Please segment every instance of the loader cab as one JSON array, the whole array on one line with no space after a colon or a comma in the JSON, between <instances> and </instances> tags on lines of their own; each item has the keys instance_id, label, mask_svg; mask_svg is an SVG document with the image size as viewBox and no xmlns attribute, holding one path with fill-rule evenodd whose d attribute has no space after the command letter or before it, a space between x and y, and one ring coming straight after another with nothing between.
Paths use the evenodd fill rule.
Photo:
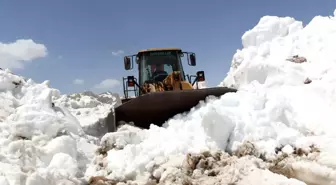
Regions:
<instances>
[{"instance_id":1,"label":"loader cab","mask_svg":"<svg viewBox=\"0 0 336 185\"><path fill-rule=\"evenodd\" d=\"M160 81L162 82L168 75L174 71L181 71L183 75L182 76L182 80L185 80L185 78L182 64L181 59L181 55L183 55L182 51L180 50L161 50L163 51L158 50L160 51L155 51L139 52L137 56L137 62L139 66L139 85L143 84L147 81Z\"/></svg>"},{"instance_id":2,"label":"loader cab","mask_svg":"<svg viewBox=\"0 0 336 185\"><path fill-rule=\"evenodd\" d=\"M127 71L133 69L134 62L137 66L138 72L138 77L130 76L123 78L123 86L125 97L127 100L129 91L133 91L136 97L137 96L142 94L139 88L146 82L157 81L162 81L170 74L174 71L180 71L182 74L182 81L188 81L193 85L195 82L195 79L193 83L191 79L193 76L196 80L197 75L186 75L183 68L182 61L182 57L186 56L188 61L188 65L195 66L196 62L195 53L191 52L184 52L178 48L153 48L155 49L140 50L137 54L126 56L124 58L124 66ZM200 71L196 73L202 76L204 80L204 71Z\"/></svg>"}]
</instances>

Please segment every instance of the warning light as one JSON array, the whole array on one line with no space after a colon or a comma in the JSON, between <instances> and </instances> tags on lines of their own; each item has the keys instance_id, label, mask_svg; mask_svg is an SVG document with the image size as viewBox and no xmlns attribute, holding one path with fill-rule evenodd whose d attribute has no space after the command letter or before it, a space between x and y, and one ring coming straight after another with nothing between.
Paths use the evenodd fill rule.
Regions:
<instances>
[{"instance_id":1,"label":"warning light","mask_svg":"<svg viewBox=\"0 0 336 185\"><path fill-rule=\"evenodd\" d=\"M197 74L198 81L205 81L204 71L199 71L195 74Z\"/></svg>"},{"instance_id":2,"label":"warning light","mask_svg":"<svg viewBox=\"0 0 336 185\"><path fill-rule=\"evenodd\" d=\"M135 83L134 80L134 76L128 76L127 79L127 83L129 87L134 87Z\"/></svg>"}]
</instances>

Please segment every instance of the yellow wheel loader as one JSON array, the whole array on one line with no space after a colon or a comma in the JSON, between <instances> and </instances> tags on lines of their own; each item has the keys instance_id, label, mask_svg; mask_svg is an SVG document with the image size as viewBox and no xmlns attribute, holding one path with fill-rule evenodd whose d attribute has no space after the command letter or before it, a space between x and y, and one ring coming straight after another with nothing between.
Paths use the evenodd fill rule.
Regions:
<instances>
[{"instance_id":1,"label":"yellow wheel loader","mask_svg":"<svg viewBox=\"0 0 336 185\"><path fill-rule=\"evenodd\" d=\"M127 71L133 69L134 59L138 69L138 74L137 78L133 76L129 76L123 78L123 83L124 97L122 100L122 104L118 106L110 113L106 119L106 123L108 127L108 132L114 132L120 124L130 123L139 128L148 129L151 123L162 127L164 122L176 115L182 113L189 111L201 101L206 99L206 97L212 95L218 97L229 92L235 92L237 90L225 87L203 88L204 89L193 88L195 83L205 81L204 71L199 71L194 75L185 74L182 63L182 57L187 56L188 65L192 66L196 66L196 57L194 52L185 52L178 48L152 48L154 49L141 50L137 54L124 57L124 66ZM128 92L133 92L134 96L130 97Z\"/></svg>"}]
</instances>

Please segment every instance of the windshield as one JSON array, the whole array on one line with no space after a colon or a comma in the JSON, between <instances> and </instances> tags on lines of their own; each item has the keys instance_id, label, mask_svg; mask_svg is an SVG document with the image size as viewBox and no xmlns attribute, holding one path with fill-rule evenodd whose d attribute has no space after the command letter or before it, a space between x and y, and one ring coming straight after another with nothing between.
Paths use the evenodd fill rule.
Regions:
<instances>
[{"instance_id":1,"label":"windshield","mask_svg":"<svg viewBox=\"0 0 336 185\"><path fill-rule=\"evenodd\" d=\"M183 71L181 65L179 53L176 51L160 51L156 52L148 52L143 54L140 60L142 67L139 69L143 70L141 72L140 84L143 84L146 80L162 81L170 74L174 71ZM182 78L184 81L184 76L182 72Z\"/></svg>"}]
</instances>

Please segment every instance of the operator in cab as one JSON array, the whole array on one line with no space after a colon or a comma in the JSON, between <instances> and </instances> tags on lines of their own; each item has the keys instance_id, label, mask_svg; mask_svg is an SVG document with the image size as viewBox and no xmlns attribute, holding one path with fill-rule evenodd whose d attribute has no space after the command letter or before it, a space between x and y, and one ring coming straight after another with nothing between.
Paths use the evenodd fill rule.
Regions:
<instances>
[{"instance_id":1,"label":"operator in cab","mask_svg":"<svg viewBox=\"0 0 336 185\"><path fill-rule=\"evenodd\" d=\"M164 64L155 64L154 66L155 68L153 73L152 74L152 78L156 81L160 81L162 82L168 75L169 74L165 71L164 70Z\"/></svg>"}]
</instances>

